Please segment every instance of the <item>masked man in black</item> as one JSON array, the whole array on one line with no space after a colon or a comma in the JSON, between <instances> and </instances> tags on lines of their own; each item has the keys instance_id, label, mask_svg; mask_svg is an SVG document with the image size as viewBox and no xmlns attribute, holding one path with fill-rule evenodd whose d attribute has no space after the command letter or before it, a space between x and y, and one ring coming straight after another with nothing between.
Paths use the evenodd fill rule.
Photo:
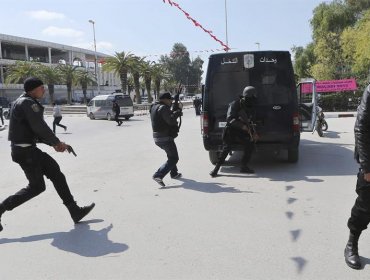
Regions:
<instances>
[{"instance_id":1,"label":"masked man in black","mask_svg":"<svg viewBox=\"0 0 370 280\"><path fill-rule=\"evenodd\" d=\"M25 80L24 85L25 93L20 96L13 104L9 123L9 133L8 138L11 143L11 152L12 160L20 165L24 172L29 182L28 186L20 190L3 201L0 205L0 218L5 211L10 211L38 195L42 193L45 189L44 175L51 180L58 194L69 211L74 222L77 223L91 211L95 205L93 202L90 206L80 207L76 204L68 186L66 179L58 164L51 156L37 148L36 142L41 142L51 146L58 152L69 151L69 145L60 141L46 123L43 117L44 107L37 101L44 96L45 89L42 81L37 78L31 77ZM3 229L0 219L0 231Z\"/></svg>"},{"instance_id":2,"label":"masked man in black","mask_svg":"<svg viewBox=\"0 0 370 280\"><path fill-rule=\"evenodd\" d=\"M116 121L118 126L121 126L123 122L123 121L119 119L120 112L120 108L119 104L115 101L113 101L112 108L112 109L115 114L115 121Z\"/></svg>"},{"instance_id":3,"label":"masked man in black","mask_svg":"<svg viewBox=\"0 0 370 280\"><path fill-rule=\"evenodd\" d=\"M153 133L153 137L156 145L165 151L167 156L167 161L154 173L153 178L161 187L165 187L163 179L169 172L172 179L181 178L181 173L178 172L177 165L179 158L177 148L174 140L177 136L178 132L178 127L177 118L182 115L181 109L175 111L171 111L172 97L169 92L159 94L159 101L152 105L150 110Z\"/></svg>"},{"instance_id":4,"label":"masked man in black","mask_svg":"<svg viewBox=\"0 0 370 280\"><path fill-rule=\"evenodd\" d=\"M361 232L366 229L370 222L370 85L368 85L363 94L362 100L357 110L357 117L354 129L355 135L355 157L360 166L359 171L357 175L356 192L358 196L351 211L351 215L348 221L348 226L350 230L349 240L348 241L344 252L345 260L348 266L354 269L360 269L362 265L360 259L358 252L358 242Z\"/></svg>"},{"instance_id":5,"label":"masked man in black","mask_svg":"<svg viewBox=\"0 0 370 280\"><path fill-rule=\"evenodd\" d=\"M221 165L224 163L227 156L231 151L231 144L239 144L244 145L244 152L242 160L242 166L239 172L246 173L255 173L248 165L255 147L254 143L258 140L258 136L251 122L254 118L254 107L256 96L256 89L251 86L247 86L243 91L242 95L236 100L229 104L229 107L227 113L227 122L223 137L223 148L215 167L210 173L211 177L216 177Z\"/></svg>"}]
</instances>

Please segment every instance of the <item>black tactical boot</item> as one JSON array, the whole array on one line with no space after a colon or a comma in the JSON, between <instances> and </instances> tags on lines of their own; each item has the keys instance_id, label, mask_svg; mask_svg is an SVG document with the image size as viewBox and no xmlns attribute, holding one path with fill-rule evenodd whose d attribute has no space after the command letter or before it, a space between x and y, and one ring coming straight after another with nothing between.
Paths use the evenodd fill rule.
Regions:
<instances>
[{"instance_id":1,"label":"black tactical boot","mask_svg":"<svg viewBox=\"0 0 370 280\"><path fill-rule=\"evenodd\" d=\"M358 242L361 232L350 232L350 235L344 251L345 260L348 266L354 269L360 269L362 265L361 264L360 258L358 254Z\"/></svg>"},{"instance_id":2,"label":"black tactical boot","mask_svg":"<svg viewBox=\"0 0 370 280\"><path fill-rule=\"evenodd\" d=\"M3 205L1 203L0 205L0 233L3 229L3 228L1 224L1 218L2 214L6 211Z\"/></svg>"},{"instance_id":3,"label":"black tactical boot","mask_svg":"<svg viewBox=\"0 0 370 280\"><path fill-rule=\"evenodd\" d=\"M74 223L77 223L82 219L94 208L95 204L96 203L92 203L92 204L88 206L80 207L75 202L72 203L67 205L66 206L69 211Z\"/></svg>"},{"instance_id":4,"label":"black tactical boot","mask_svg":"<svg viewBox=\"0 0 370 280\"><path fill-rule=\"evenodd\" d=\"M240 171L241 173L254 174L255 172L254 170L245 165L241 167Z\"/></svg>"}]
</instances>

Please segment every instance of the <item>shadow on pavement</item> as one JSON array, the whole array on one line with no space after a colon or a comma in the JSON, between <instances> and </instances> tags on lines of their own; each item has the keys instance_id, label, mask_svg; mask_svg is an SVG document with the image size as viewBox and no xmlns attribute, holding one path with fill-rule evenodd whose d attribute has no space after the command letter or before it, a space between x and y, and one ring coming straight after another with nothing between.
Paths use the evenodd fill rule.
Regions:
<instances>
[{"instance_id":1,"label":"shadow on pavement","mask_svg":"<svg viewBox=\"0 0 370 280\"><path fill-rule=\"evenodd\" d=\"M299 151L299 159L297 163L289 163L286 161L287 157L286 151L283 151L279 154L263 151L257 151L253 156L249 166L256 171L253 177L262 178L268 178L272 181L279 181L290 182L294 181L323 182L323 180L316 177L325 176L339 176L352 175L356 177L358 166L353 157L353 152L354 144L325 143L308 140L301 140ZM240 162L242 154L241 152L234 152L221 169L221 176L244 176L239 173ZM246 179L252 175L245 175Z\"/></svg>"},{"instance_id":2,"label":"shadow on pavement","mask_svg":"<svg viewBox=\"0 0 370 280\"><path fill-rule=\"evenodd\" d=\"M256 192L248 191L242 191L233 187L223 187L224 184L220 183L200 182L194 180L183 178L179 178L178 180L183 182L183 185L165 187L160 189L182 188L201 192L210 193L220 193L224 192L231 193L254 193Z\"/></svg>"},{"instance_id":3,"label":"shadow on pavement","mask_svg":"<svg viewBox=\"0 0 370 280\"><path fill-rule=\"evenodd\" d=\"M34 242L48 239L52 239L51 245L61 250L77 254L78 255L86 257L97 257L107 255L113 253L120 253L126 251L129 247L125 244L119 243L115 243L108 239L108 232L113 228L112 224L107 227L100 230L91 230L89 224L90 223L98 223L104 221L102 220L96 219L75 224L73 229L68 232L59 232L28 236L29 237L11 238L12 239L4 238L0 238L0 244L23 242Z\"/></svg>"}]
</instances>

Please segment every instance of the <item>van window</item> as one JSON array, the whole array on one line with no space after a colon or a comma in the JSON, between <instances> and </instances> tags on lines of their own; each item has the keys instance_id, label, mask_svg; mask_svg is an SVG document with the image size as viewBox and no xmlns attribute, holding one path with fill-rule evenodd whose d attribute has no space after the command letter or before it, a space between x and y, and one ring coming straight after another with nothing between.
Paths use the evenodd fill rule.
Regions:
<instances>
[{"instance_id":1,"label":"van window","mask_svg":"<svg viewBox=\"0 0 370 280\"><path fill-rule=\"evenodd\" d=\"M116 100L119 106L122 107L133 106L133 102L131 98L128 96L116 96Z\"/></svg>"}]
</instances>

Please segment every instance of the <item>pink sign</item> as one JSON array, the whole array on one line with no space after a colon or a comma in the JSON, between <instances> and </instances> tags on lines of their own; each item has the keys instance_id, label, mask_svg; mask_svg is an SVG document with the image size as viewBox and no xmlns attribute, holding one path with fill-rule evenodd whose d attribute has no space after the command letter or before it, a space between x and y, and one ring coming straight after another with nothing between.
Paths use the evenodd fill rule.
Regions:
<instances>
[{"instance_id":1,"label":"pink sign","mask_svg":"<svg viewBox=\"0 0 370 280\"><path fill-rule=\"evenodd\" d=\"M335 80L317 81L316 84L316 92L333 92L346 91L350 91L357 90L357 87L355 79L344 79L342 80ZM311 93L312 91L312 84L310 83L305 83L303 84L302 85L302 93Z\"/></svg>"}]
</instances>

